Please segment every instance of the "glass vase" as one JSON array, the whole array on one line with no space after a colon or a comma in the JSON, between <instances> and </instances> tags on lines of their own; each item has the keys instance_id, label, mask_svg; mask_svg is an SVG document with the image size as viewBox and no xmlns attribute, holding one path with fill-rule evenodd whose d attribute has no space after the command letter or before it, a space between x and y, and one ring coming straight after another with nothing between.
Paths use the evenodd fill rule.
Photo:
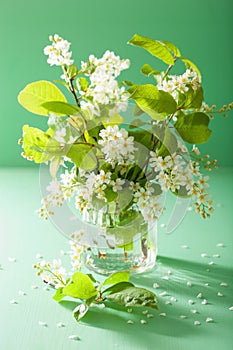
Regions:
<instances>
[{"instance_id":1,"label":"glass vase","mask_svg":"<svg viewBox=\"0 0 233 350\"><path fill-rule=\"evenodd\" d=\"M124 218L120 220L118 216L105 210L88 210L84 210L82 214L82 219L88 227L88 243L83 257L85 265L91 270L101 274L107 275L119 271L129 271L132 273L141 273L153 268L156 262L157 250L157 220L152 220L148 221L144 219L140 212L131 207L126 213Z\"/></svg>"}]
</instances>

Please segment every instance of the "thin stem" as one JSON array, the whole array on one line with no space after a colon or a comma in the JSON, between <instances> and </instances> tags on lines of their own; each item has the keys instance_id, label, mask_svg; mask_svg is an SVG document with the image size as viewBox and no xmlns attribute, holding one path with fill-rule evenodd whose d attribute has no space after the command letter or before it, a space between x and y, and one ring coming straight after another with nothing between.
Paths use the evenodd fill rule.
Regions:
<instances>
[{"instance_id":1,"label":"thin stem","mask_svg":"<svg viewBox=\"0 0 233 350\"><path fill-rule=\"evenodd\" d=\"M164 80L174 65L177 60L177 58L178 57L174 56L174 63L171 65L169 65L162 79L163 80Z\"/></svg>"},{"instance_id":2,"label":"thin stem","mask_svg":"<svg viewBox=\"0 0 233 350\"><path fill-rule=\"evenodd\" d=\"M67 69L65 65L63 66L62 67L63 71L68 81L69 85L70 92L73 94L75 100L78 107L80 107L80 104L79 99L76 94L73 84L73 80L69 77Z\"/></svg>"}]
</instances>

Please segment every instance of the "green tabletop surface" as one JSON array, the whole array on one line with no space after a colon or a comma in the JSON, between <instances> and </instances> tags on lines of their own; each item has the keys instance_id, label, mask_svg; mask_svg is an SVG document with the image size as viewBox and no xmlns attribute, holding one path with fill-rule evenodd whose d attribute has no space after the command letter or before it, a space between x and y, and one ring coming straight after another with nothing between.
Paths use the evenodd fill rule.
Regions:
<instances>
[{"instance_id":1,"label":"green tabletop surface","mask_svg":"<svg viewBox=\"0 0 233 350\"><path fill-rule=\"evenodd\" d=\"M149 311L155 316L148 319L140 308L130 313L119 307L101 309L97 307L93 308L79 324L72 317L73 302L58 303L52 300L52 291L45 290L44 285L33 269L37 254L41 254L47 261L60 256L60 250L68 250L68 240L58 232L51 222L40 220L35 212L40 205L41 198L38 177L38 169L16 168L0 168L0 199L1 203L0 252L0 350L70 350L74 349L93 350L117 349L126 350L166 350L219 349L224 350L233 349L233 310L229 310L233 305L233 240L232 236L233 218L232 212L233 182L233 168L221 168L211 174L210 187L216 210L211 219L204 221L192 211L188 211L183 221L172 234L166 234L166 224L170 216L171 199L167 198L167 211L159 220L158 240L159 252L156 266L151 272L133 277L133 282L150 289L158 295L159 311ZM69 339L70 334L78 336L78 340ZM63 322L64 327L57 327L58 322ZM126 323L129 319L134 320L133 324ZM47 326L40 325L39 322L45 322ZM141 323L142 318L146 320L146 324ZM213 322L205 322L210 317ZM201 324L194 324L197 320Z\"/></svg>"}]
</instances>

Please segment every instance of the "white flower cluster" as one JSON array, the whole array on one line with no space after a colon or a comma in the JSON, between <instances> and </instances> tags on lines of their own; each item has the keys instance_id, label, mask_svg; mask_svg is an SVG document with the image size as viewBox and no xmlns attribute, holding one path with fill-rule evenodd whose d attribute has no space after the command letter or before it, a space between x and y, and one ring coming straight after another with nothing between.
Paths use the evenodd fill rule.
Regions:
<instances>
[{"instance_id":1,"label":"white flower cluster","mask_svg":"<svg viewBox=\"0 0 233 350\"><path fill-rule=\"evenodd\" d=\"M203 176L200 172L199 163L191 160L185 161L180 155L176 154L169 155L164 158L160 156L154 152L150 152L151 157L150 160L150 166L155 170L156 179L164 192L171 190L172 192L176 192L180 195L185 195L192 196L193 200L195 200L194 206L196 207L196 211L200 213L204 217L209 217L209 214L205 213L208 211L210 212L213 211L212 204L213 202L209 200L209 196L206 192L206 188L209 186L207 182L209 178L208 176Z\"/></svg>"},{"instance_id":2,"label":"white flower cluster","mask_svg":"<svg viewBox=\"0 0 233 350\"><path fill-rule=\"evenodd\" d=\"M161 204L161 196L156 195L155 196L153 187L149 186L145 189L146 188L138 186L134 189L138 188L137 189L134 193L134 200L136 203L145 220L151 221L152 220L157 220L161 213L163 208Z\"/></svg>"},{"instance_id":3,"label":"white flower cluster","mask_svg":"<svg viewBox=\"0 0 233 350\"><path fill-rule=\"evenodd\" d=\"M49 56L47 60L47 61L50 65L51 66L55 65L58 66L62 66L66 65L68 66L73 64L73 60L71 59L72 53L73 52L69 52L70 47L70 43L62 38L57 34L53 35L55 36L49 36L49 40L53 43L52 44L45 47L44 50L44 54Z\"/></svg>"},{"instance_id":4,"label":"white flower cluster","mask_svg":"<svg viewBox=\"0 0 233 350\"><path fill-rule=\"evenodd\" d=\"M44 261L41 261L37 263L37 264L33 266L38 270L37 275L41 276L42 280L49 285L56 288L57 290L59 287L63 287L66 285L67 273L65 268L61 266L61 260L59 259L54 259L52 263Z\"/></svg>"},{"instance_id":5,"label":"white flower cluster","mask_svg":"<svg viewBox=\"0 0 233 350\"><path fill-rule=\"evenodd\" d=\"M90 110L94 115L99 116L101 112L99 106L100 105L112 105L110 111L110 116L116 113L127 109L129 94L126 92L124 87L119 87L116 79L120 74L122 70L129 68L131 62L127 59L120 59L120 57L115 55L114 52L106 51L102 58L98 59L94 55L90 55L88 62L82 62L82 69L87 77L88 76L90 80L90 84L85 92L81 89L77 79L77 86L80 93L87 101L81 101L81 107L86 110Z\"/></svg>"},{"instance_id":6,"label":"white flower cluster","mask_svg":"<svg viewBox=\"0 0 233 350\"><path fill-rule=\"evenodd\" d=\"M178 98L178 91L182 93L187 92L190 86L195 90L200 86L199 78L196 72L192 71L188 68L185 73L182 75L168 75L165 79L158 83L157 88L164 91L169 92L174 98L176 101Z\"/></svg>"},{"instance_id":7,"label":"white flower cluster","mask_svg":"<svg viewBox=\"0 0 233 350\"><path fill-rule=\"evenodd\" d=\"M109 126L105 129L101 129L99 136L103 139L98 141L102 148L101 149L105 156L106 162L110 163L113 167L117 164L122 165L127 165L133 163L134 159L134 153L136 149L134 146L134 139L132 136L128 136L128 132L123 128L119 129L117 125L113 126Z\"/></svg>"}]
</instances>

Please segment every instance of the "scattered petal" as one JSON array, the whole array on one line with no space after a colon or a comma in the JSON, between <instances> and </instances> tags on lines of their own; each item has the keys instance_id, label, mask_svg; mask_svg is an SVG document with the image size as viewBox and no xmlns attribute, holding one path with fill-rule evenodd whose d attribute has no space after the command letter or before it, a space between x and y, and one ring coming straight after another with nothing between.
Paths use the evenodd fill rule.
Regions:
<instances>
[{"instance_id":1,"label":"scattered petal","mask_svg":"<svg viewBox=\"0 0 233 350\"><path fill-rule=\"evenodd\" d=\"M166 302L165 300L165 304L168 305L172 304L171 301L167 300Z\"/></svg>"},{"instance_id":2,"label":"scattered petal","mask_svg":"<svg viewBox=\"0 0 233 350\"><path fill-rule=\"evenodd\" d=\"M130 308L131 309L127 309L128 314L129 313L132 313L133 310Z\"/></svg>"},{"instance_id":3,"label":"scattered petal","mask_svg":"<svg viewBox=\"0 0 233 350\"><path fill-rule=\"evenodd\" d=\"M103 303L97 305L99 306L99 307L103 309L104 307L105 309L105 304Z\"/></svg>"},{"instance_id":4,"label":"scattered petal","mask_svg":"<svg viewBox=\"0 0 233 350\"><path fill-rule=\"evenodd\" d=\"M229 307L229 310L232 311L233 311L233 306Z\"/></svg>"},{"instance_id":5,"label":"scattered petal","mask_svg":"<svg viewBox=\"0 0 233 350\"><path fill-rule=\"evenodd\" d=\"M140 321L141 324L146 324L148 322L146 320L142 319Z\"/></svg>"},{"instance_id":6,"label":"scattered petal","mask_svg":"<svg viewBox=\"0 0 233 350\"><path fill-rule=\"evenodd\" d=\"M144 310L143 309L142 314L146 315L148 312L148 310Z\"/></svg>"},{"instance_id":7,"label":"scattered petal","mask_svg":"<svg viewBox=\"0 0 233 350\"><path fill-rule=\"evenodd\" d=\"M209 256L205 253L202 253L201 256L202 257L206 257Z\"/></svg>"},{"instance_id":8,"label":"scattered petal","mask_svg":"<svg viewBox=\"0 0 233 350\"><path fill-rule=\"evenodd\" d=\"M170 300L176 302L178 300L174 297L171 297Z\"/></svg>"},{"instance_id":9,"label":"scattered petal","mask_svg":"<svg viewBox=\"0 0 233 350\"><path fill-rule=\"evenodd\" d=\"M75 340L76 341L80 340L80 337L76 335L70 335L68 338L71 340Z\"/></svg>"},{"instance_id":10,"label":"scattered petal","mask_svg":"<svg viewBox=\"0 0 233 350\"><path fill-rule=\"evenodd\" d=\"M130 320L129 321L128 319L127 324L134 324L134 321Z\"/></svg>"},{"instance_id":11,"label":"scattered petal","mask_svg":"<svg viewBox=\"0 0 233 350\"><path fill-rule=\"evenodd\" d=\"M25 296L26 294L24 291L20 290L19 290L18 294L21 296Z\"/></svg>"},{"instance_id":12,"label":"scattered petal","mask_svg":"<svg viewBox=\"0 0 233 350\"><path fill-rule=\"evenodd\" d=\"M44 327L48 327L48 324L47 323L43 321L39 321L38 323L39 325Z\"/></svg>"},{"instance_id":13,"label":"scattered petal","mask_svg":"<svg viewBox=\"0 0 233 350\"><path fill-rule=\"evenodd\" d=\"M163 296L167 296L167 292L165 291L163 292L162 292L158 295Z\"/></svg>"},{"instance_id":14,"label":"scattered petal","mask_svg":"<svg viewBox=\"0 0 233 350\"><path fill-rule=\"evenodd\" d=\"M0 265L0 270L3 270L3 268L1 264Z\"/></svg>"},{"instance_id":15,"label":"scattered petal","mask_svg":"<svg viewBox=\"0 0 233 350\"><path fill-rule=\"evenodd\" d=\"M31 289L38 289L38 286L34 285L33 286L32 284Z\"/></svg>"},{"instance_id":16,"label":"scattered petal","mask_svg":"<svg viewBox=\"0 0 233 350\"><path fill-rule=\"evenodd\" d=\"M222 297L223 297L223 295L220 291L219 293L218 291L217 296Z\"/></svg>"},{"instance_id":17,"label":"scattered petal","mask_svg":"<svg viewBox=\"0 0 233 350\"><path fill-rule=\"evenodd\" d=\"M202 298L202 293L199 293L197 296L197 298Z\"/></svg>"},{"instance_id":18,"label":"scattered petal","mask_svg":"<svg viewBox=\"0 0 233 350\"><path fill-rule=\"evenodd\" d=\"M11 262L16 262L16 258L14 257L8 257L8 261Z\"/></svg>"},{"instance_id":19,"label":"scattered petal","mask_svg":"<svg viewBox=\"0 0 233 350\"><path fill-rule=\"evenodd\" d=\"M187 284L187 286L192 286L192 282L190 281L188 281Z\"/></svg>"},{"instance_id":20,"label":"scattered petal","mask_svg":"<svg viewBox=\"0 0 233 350\"><path fill-rule=\"evenodd\" d=\"M153 289L154 287L155 289L159 288L159 284L158 283L154 283L153 285Z\"/></svg>"},{"instance_id":21,"label":"scattered petal","mask_svg":"<svg viewBox=\"0 0 233 350\"><path fill-rule=\"evenodd\" d=\"M180 315L179 317L182 319L186 319L188 317L185 315Z\"/></svg>"},{"instance_id":22,"label":"scattered petal","mask_svg":"<svg viewBox=\"0 0 233 350\"><path fill-rule=\"evenodd\" d=\"M160 313L159 316L166 317L166 313Z\"/></svg>"},{"instance_id":23,"label":"scattered petal","mask_svg":"<svg viewBox=\"0 0 233 350\"><path fill-rule=\"evenodd\" d=\"M207 323L214 322L214 320L212 318L208 317L207 316L206 321Z\"/></svg>"},{"instance_id":24,"label":"scattered petal","mask_svg":"<svg viewBox=\"0 0 233 350\"><path fill-rule=\"evenodd\" d=\"M149 313L147 314L147 318L153 318L155 316L153 314Z\"/></svg>"},{"instance_id":25,"label":"scattered petal","mask_svg":"<svg viewBox=\"0 0 233 350\"><path fill-rule=\"evenodd\" d=\"M211 261L207 264L209 265L213 265L216 264L212 261Z\"/></svg>"},{"instance_id":26,"label":"scattered petal","mask_svg":"<svg viewBox=\"0 0 233 350\"><path fill-rule=\"evenodd\" d=\"M169 280L169 276L163 276L162 279L165 280Z\"/></svg>"},{"instance_id":27,"label":"scattered petal","mask_svg":"<svg viewBox=\"0 0 233 350\"><path fill-rule=\"evenodd\" d=\"M159 225L161 226L159 227L163 228L167 225L163 223Z\"/></svg>"},{"instance_id":28,"label":"scattered petal","mask_svg":"<svg viewBox=\"0 0 233 350\"><path fill-rule=\"evenodd\" d=\"M60 254L63 255L67 255L67 252L63 251L65 250L60 250Z\"/></svg>"},{"instance_id":29,"label":"scattered petal","mask_svg":"<svg viewBox=\"0 0 233 350\"><path fill-rule=\"evenodd\" d=\"M214 259L215 258L219 258L221 256L218 254L213 254Z\"/></svg>"},{"instance_id":30,"label":"scattered petal","mask_svg":"<svg viewBox=\"0 0 233 350\"><path fill-rule=\"evenodd\" d=\"M199 321L194 321L194 325L197 326L197 325L201 325L201 322Z\"/></svg>"},{"instance_id":31,"label":"scattered petal","mask_svg":"<svg viewBox=\"0 0 233 350\"><path fill-rule=\"evenodd\" d=\"M181 248L183 249L187 249L190 248L186 245L181 245Z\"/></svg>"},{"instance_id":32,"label":"scattered petal","mask_svg":"<svg viewBox=\"0 0 233 350\"><path fill-rule=\"evenodd\" d=\"M203 285L208 286L209 286L209 283L206 283Z\"/></svg>"},{"instance_id":33,"label":"scattered petal","mask_svg":"<svg viewBox=\"0 0 233 350\"><path fill-rule=\"evenodd\" d=\"M218 247L224 247L226 246L222 243L219 243L215 246Z\"/></svg>"},{"instance_id":34,"label":"scattered petal","mask_svg":"<svg viewBox=\"0 0 233 350\"><path fill-rule=\"evenodd\" d=\"M194 314L198 313L198 311L194 309L190 310L190 312Z\"/></svg>"},{"instance_id":35,"label":"scattered petal","mask_svg":"<svg viewBox=\"0 0 233 350\"><path fill-rule=\"evenodd\" d=\"M39 253L36 254L36 259L42 259L44 257Z\"/></svg>"},{"instance_id":36,"label":"scattered petal","mask_svg":"<svg viewBox=\"0 0 233 350\"><path fill-rule=\"evenodd\" d=\"M193 305L195 302L194 301L190 299L189 301L188 299L188 303L191 305Z\"/></svg>"},{"instance_id":37,"label":"scattered petal","mask_svg":"<svg viewBox=\"0 0 233 350\"><path fill-rule=\"evenodd\" d=\"M191 207L190 205L187 209L187 211L192 211L193 209L192 205Z\"/></svg>"},{"instance_id":38,"label":"scattered petal","mask_svg":"<svg viewBox=\"0 0 233 350\"><path fill-rule=\"evenodd\" d=\"M62 328L65 327L65 324L61 323L63 322L58 322L57 325L58 328Z\"/></svg>"},{"instance_id":39,"label":"scattered petal","mask_svg":"<svg viewBox=\"0 0 233 350\"><path fill-rule=\"evenodd\" d=\"M221 286L227 287L229 285L227 283L223 282L221 282L220 285Z\"/></svg>"},{"instance_id":40,"label":"scattered petal","mask_svg":"<svg viewBox=\"0 0 233 350\"><path fill-rule=\"evenodd\" d=\"M10 304L18 304L18 303L15 299L11 299L10 302Z\"/></svg>"},{"instance_id":41,"label":"scattered petal","mask_svg":"<svg viewBox=\"0 0 233 350\"><path fill-rule=\"evenodd\" d=\"M203 305L206 305L207 304L207 300L205 298L202 302Z\"/></svg>"}]
</instances>

